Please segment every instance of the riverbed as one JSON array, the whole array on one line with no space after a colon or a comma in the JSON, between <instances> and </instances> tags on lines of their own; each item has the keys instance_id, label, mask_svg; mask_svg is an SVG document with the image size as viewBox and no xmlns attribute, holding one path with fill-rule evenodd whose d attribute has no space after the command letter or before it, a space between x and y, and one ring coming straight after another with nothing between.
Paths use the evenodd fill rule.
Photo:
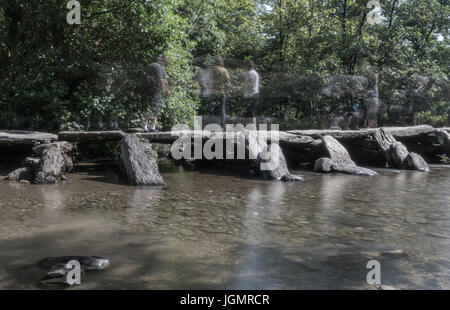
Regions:
<instances>
[{"instance_id":1,"label":"riverbed","mask_svg":"<svg viewBox=\"0 0 450 310\"><path fill-rule=\"evenodd\" d=\"M159 165L167 186L163 188L142 188L125 185L109 166L89 164L77 167L76 174L70 174L67 182L55 185L29 185L0 181L0 289L60 289L58 285L43 286L38 282L46 272L38 267L37 261L47 256L78 255L94 255L108 257L112 263L108 270L87 273L82 278L82 284L69 289L374 289L366 280L368 260L377 260L381 263L381 284L400 289L450 289L450 166L434 166L429 173L410 171L380 170L377 178L334 174L321 175L306 171L291 171L304 176L304 183L284 183L259 180L222 171L193 169L168 162Z\"/></svg>"}]
</instances>

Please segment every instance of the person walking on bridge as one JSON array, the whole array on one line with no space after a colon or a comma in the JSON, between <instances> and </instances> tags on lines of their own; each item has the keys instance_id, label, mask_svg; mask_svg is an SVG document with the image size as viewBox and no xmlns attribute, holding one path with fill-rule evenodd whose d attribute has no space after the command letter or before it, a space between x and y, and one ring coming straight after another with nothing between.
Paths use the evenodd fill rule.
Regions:
<instances>
[{"instance_id":1,"label":"person walking on bridge","mask_svg":"<svg viewBox=\"0 0 450 310\"><path fill-rule=\"evenodd\" d=\"M222 128L225 129L226 115L226 89L228 84L230 80L230 76L228 70L224 66L224 61L222 57L216 55L215 60L215 65L212 69L212 84L213 88L212 93L213 93L211 98L212 106L210 114L220 116L220 120Z\"/></svg>"},{"instance_id":2,"label":"person walking on bridge","mask_svg":"<svg viewBox=\"0 0 450 310\"><path fill-rule=\"evenodd\" d=\"M144 132L152 131L156 131L157 120L160 114L161 106L164 95L166 96L170 96L168 81L164 67L167 66L167 61L165 55L160 55L155 63L148 65L144 73L146 78L144 89L143 126L142 128Z\"/></svg>"},{"instance_id":3,"label":"person walking on bridge","mask_svg":"<svg viewBox=\"0 0 450 310\"><path fill-rule=\"evenodd\" d=\"M243 93L244 103L246 110L246 114L243 116L247 117L252 118L252 122L256 130L256 117L259 113L259 75L255 69L255 66L253 61L249 59L245 61L244 66L246 70L243 83Z\"/></svg>"}]
</instances>

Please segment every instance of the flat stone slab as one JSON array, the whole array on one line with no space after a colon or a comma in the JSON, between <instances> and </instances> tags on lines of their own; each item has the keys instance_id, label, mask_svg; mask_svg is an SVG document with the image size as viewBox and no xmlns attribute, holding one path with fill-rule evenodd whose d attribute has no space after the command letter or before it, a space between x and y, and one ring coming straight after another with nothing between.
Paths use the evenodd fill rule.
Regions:
<instances>
[{"instance_id":1,"label":"flat stone slab","mask_svg":"<svg viewBox=\"0 0 450 310\"><path fill-rule=\"evenodd\" d=\"M11 130L5 131L0 131L0 145L19 145L32 146L37 143L43 143L52 142L58 140L58 135L50 133L39 132L33 131Z\"/></svg>"},{"instance_id":2,"label":"flat stone slab","mask_svg":"<svg viewBox=\"0 0 450 310\"><path fill-rule=\"evenodd\" d=\"M313 138L318 139L324 136L329 135L336 139L359 139L364 138L370 135L379 128L369 128L371 129L349 130L298 130L286 131L288 133L300 136L308 136ZM419 125L421 126L401 127L380 127L383 129L393 135L397 139L405 139L424 136L435 132L435 128L427 125Z\"/></svg>"},{"instance_id":3,"label":"flat stone slab","mask_svg":"<svg viewBox=\"0 0 450 310\"><path fill-rule=\"evenodd\" d=\"M305 146L312 143L315 139L320 139L324 136L329 135L336 139L362 139L372 134L377 128L372 129L350 130L306 130L278 131L278 137L281 143L289 145ZM179 130L177 131L141 133L135 133L139 138L143 138L155 143L172 143L178 139L183 137L187 138L216 139L232 139L236 134L232 132L212 132L205 130ZM89 131L87 132L59 132L58 137L59 141L80 142L104 142L121 141L125 134L123 131ZM404 127L382 127L385 131L390 133L397 139L404 139L417 137L433 133L437 130L432 127L425 124L420 126ZM270 135L274 136L274 132L266 131L257 131L261 137L271 139Z\"/></svg>"},{"instance_id":4,"label":"flat stone slab","mask_svg":"<svg viewBox=\"0 0 450 310\"><path fill-rule=\"evenodd\" d=\"M66 131L66 132L58 132L58 138L60 141L77 142L106 142L121 141L125 134L124 132L120 131L97 131L75 132L71 132Z\"/></svg>"}]
</instances>

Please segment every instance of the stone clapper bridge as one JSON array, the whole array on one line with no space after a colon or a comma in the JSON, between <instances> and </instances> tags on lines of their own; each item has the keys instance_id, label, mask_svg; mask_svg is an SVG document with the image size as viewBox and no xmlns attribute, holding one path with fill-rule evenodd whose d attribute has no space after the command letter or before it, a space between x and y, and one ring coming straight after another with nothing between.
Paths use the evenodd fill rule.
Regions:
<instances>
[{"instance_id":1,"label":"stone clapper bridge","mask_svg":"<svg viewBox=\"0 0 450 310\"><path fill-rule=\"evenodd\" d=\"M91 143L120 142L122 155L121 167L129 183L135 185L165 185L153 155L152 143L171 144L173 150L185 150L189 145L194 148L195 143L200 141L203 147L206 143L225 142L223 154L209 161L219 160L231 163L237 162L244 163L251 173L272 180L292 181L303 180L300 176L290 174L287 166L310 168L317 172L336 172L368 176L376 176L377 172L357 165L364 165L373 167L430 171L427 162L437 163L443 155L450 156L450 128L437 129L427 125L411 127L389 127L355 130L297 130L273 132L267 131L214 132L202 130L188 130L148 133L129 133L115 131L60 132L56 134L22 131L0 131L0 145L28 147L33 154L25 158L25 166L10 173L5 179L12 181L30 182L39 184L54 183L67 178L65 174L73 169L73 163L70 154L73 143ZM245 150L245 159L239 160L226 156L240 147ZM261 169L261 165L276 162L268 168ZM275 136L279 143L272 143Z\"/></svg>"}]
</instances>

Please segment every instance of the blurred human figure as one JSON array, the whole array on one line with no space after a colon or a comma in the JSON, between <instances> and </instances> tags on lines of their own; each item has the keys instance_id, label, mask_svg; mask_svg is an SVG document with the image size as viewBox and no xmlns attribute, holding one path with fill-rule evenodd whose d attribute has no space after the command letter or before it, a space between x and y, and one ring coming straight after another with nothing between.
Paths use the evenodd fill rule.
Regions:
<instances>
[{"instance_id":1,"label":"blurred human figure","mask_svg":"<svg viewBox=\"0 0 450 310\"><path fill-rule=\"evenodd\" d=\"M199 71L195 77L195 79L198 83L200 87L201 92L200 96L201 104L200 114L205 114L209 113L210 109L209 104L210 98L213 92L212 77L212 73L210 69L206 69L206 63L203 63L203 67L200 68Z\"/></svg>"},{"instance_id":2,"label":"blurred human figure","mask_svg":"<svg viewBox=\"0 0 450 310\"><path fill-rule=\"evenodd\" d=\"M210 110L210 114L215 115L220 117L221 123L222 128L225 129L226 115L226 89L228 84L230 80L230 76L228 70L224 66L224 61L222 57L216 55L215 60L215 64L212 70L212 91L211 102L212 106Z\"/></svg>"},{"instance_id":3,"label":"blurred human figure","mask_svg":"<svg viewBox=\"0 0 450 310\"><path fill-rule=\"evenodd\" d=\"M244 64L244 68L246 71L244 77L243 85L242 89L244 101L244 105L246 109L245 117L252 118L252 122L255 126L256 130L256 117L259 113L259 75L255 69L254 61L250 60L246 60Z\"/></svg>"},{"instance_id":4,"label":"blurred human figure","mask_svg":"<svg viewBox=\"0 0 450 310\"><path fill-rule=\"evenodd\" d=\"M169 96L170 94L167 76L164 67L167 66L167 61L165 55L160 55L157 60L157 61L147 66L145 72L147 85L144 94L145 104L144 102L143 121L143 132L155 131L158 117L159 117L162 101L164 96Z\"/></svg>"},{"instance_id":5,"label":"blurred human figure","mask_svg":"<svg viewBox=\"0 0 450 310\"><path fill-rule=\"evenodd\" d=\"M379 103L378 84L378 75L370 69L366 69L364 74L368 80L368 84L367 93L364 99L366 110L367 128L373 128L377 126L377 115Z\"/></svg>"},{"instance_id":6,"label":"blurred human figure","mask_svg":"<svg viewBox=\"0 0 450 310\"><path fill-rule=\"evenodd\" d=\"M436 81L432 78L414 74L410 79L407 85L406 97L408 102L411 115L411 120L413 125L415 126L419 124L419 119L418 117L420 112L426 111L429 107L430 100L429 96L429 92Z\"/></svg>"}]
</instances>

